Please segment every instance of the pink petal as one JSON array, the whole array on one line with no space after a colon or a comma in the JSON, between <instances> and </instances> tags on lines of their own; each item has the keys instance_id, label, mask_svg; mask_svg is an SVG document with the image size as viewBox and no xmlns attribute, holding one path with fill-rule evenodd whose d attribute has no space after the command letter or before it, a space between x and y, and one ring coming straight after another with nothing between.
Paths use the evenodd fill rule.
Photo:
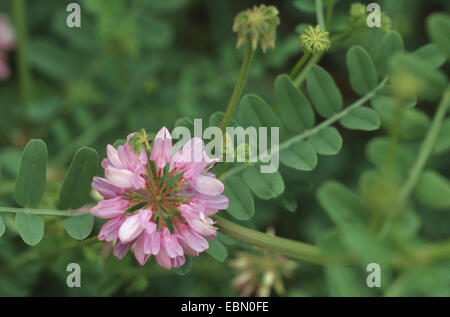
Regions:
<instances>
[{"instance_id":1,"label":"pink petal","mask_svg":"<svg viewBox=\"0 0 450 317\"><path fill-rule=\"evenodd\" d=\"M193 181L193 185L196 190L202 194L213 196L214 196L218 195L222 193L224 189L224 187L223 183L215 178L210 177L206 176L199 176Z\"/></svg>"},{"instance_id":2,"label":"pink petal","mask_svg":"<svg viewBox=\"0 0 450 317\"><path fill-rule=\"evenodd\" d=\"M92 187L100 193L104 198L108 199L113 198L122 194L123 193L123 189L119 187L113 185L109 183L106 179L99 177L95 176L93 179L92 183Z\"/></svg>"},{"instance_id":3,"label":"pink petal","mask_svg":"<svg viewBox=\"0 0 450 317\"><path fill-rule=\"evenodd\" d=\"M130 216L124 221L119 230L118 234L119 238L123 243L127 243L134 240L141 234L144 229L140 224L139 218L139 214L135 214L131 216Z\"/></svg>"},{"instance_id":4,"label":"pink petal","mask_svg":"<svg viewBox=\"0 0 450 317\"><path fill-rule=\"evenodd\" d=\"M174 258L171 258L171 263L172 267L177 268L185 264L185 257L183 256L178 256Z\"/></svg>"},{"instance_id":5,"label":"pink petal","mask_svg":"<svg viewBox=\"0 0 450 317\"><path fill-rule=\"evenodd\" d=\"M121 215L123 216L118 216L113 218L105 223L102 227L98 235L98 240L103 241L108 241L108 242L116 240L118 237L118 232L120 227L125 220L126 216Z\"/></svg>"},{"instance_id":6,"label":"pink petal","mask_svg":"<svg viewBox=\"0 0 450 317\"><path fill-rule=\"evenodd\" d=\"M105 178L113 185L123 188L128 188L133 187L134 174L131 171L123 169L118 169L110 166L105 169Z\"/></svg>"},{"instance_id":7,"label":"pink petal","mask_svg":"<svg viewBox=\"0 0 450 317\"><path fill-rule=\"evenodd\" d=\"M165 228L162 233L162 236L161 243L169 256L169 257L174 258L174 257L184 255L183 250L181 246L178 242L175 234L171 234L169 230Z\"/></svg>"},{"instance_id":8,"label":"pink petal","mask_svg":"<svg viewBox=\"0 0 450 317\"><path fill-rule=\"evenodd\" d=\"M150 220L152 216L152 211L149 209L143 209L139 211L139 217L140 225L145 229L148 234L152 234L156 229L156 224L150 221Z\"/></svg>"},{"instance_id":9,"label":"pink petal","mask_svg":"<svg viewBox=\"0 0 450 317\"><path fill-rule=\"evenodd\" d=\"M186 205L182 205L179 207L182 215L188 223L195 231L203 236L210 237L214 237L217 235L216 228L211 224L215 223L209 218L205 216L203 212L198 213L197 211L193 210L190 206Z\"/></svg>"},{"instance_id":10,"label":"pink petal","mask_svg":"<svg viewBox=\"0 0 450 317\"><path fill-rule=\"evenodd\" d=\"M125 200L120 197L109 199L98 202L96 206L91 209L91 213L96 216L100 218L110 218L118 216L123 214L127 210L129 206L129 201Z\"/></svg>"},{"instance_id":11,"label":"pink petal","mask_svg":"<svg viewBox=\"0 0 450 317\"><path fill-rule=\"evenodd\" d=\"M155 256L157 263L162 267L168 270L172 267L172 264L171 259L168 255L164 248L161 248L159 252Z\"/></svg>"},{"instance_id":12,"label":"pink petal","mask_svg":"<svg viewBox=\"0 0 450 317\"><path fill-rule=\"evenodd\" d=\"M121 161L119 157L118 152L111 144L108 144L107 147L106 151L108 159L112 166L118 169L123 169L125 168Z\"/></svg>"},{"instance_id":13,"label":"pink petal","mask_svg":"<svg viewBox=\"0 0 450 317\"><path fill-rule=\"evenodd\" d=\"M229 201L227 197L223 195L213 196L205 195L201 194L197 194L194 198L193 201L197 204L203 205L203 206L207 211L205 212L208 216L211 215L207 210L211 210L215 212L214 213L218 210L223 210L227 209L229 205Z\"/></svg>"},{"instance_id":14,"label":"pink petal","mask_svg":"<svg viewBox=\"0 0 450 317\"><path fill-rule=\"evenodd\" d=\"M134 251L135 257L141 266L145 264L149 258L151 256L144 253L144 235L140 235L138 239L137 239L134 247Z\"/></svg>"},{"instance_id":15,"label":"pink petal","mask_svg":"<svg viewBox=\"0 0 450 317\"><path fill-rule=\"evenodd\" d=\"M159 169L163 169L165 165L171 161L172 151L172 142L170 132L164 126L157 134L155 138L151 153L150 159L154 161Z\"/></svg>"},{"instance_id":16,"label":"pink petal","mask_svg":"<svg viewBox=\"0 0 450 317\"><path fill-rule=\"evenodd\" d=\"M202 252L209 247L208 241L199 234L193 230L190 226L182 224L177 226L178 234L177 236L179 241L183 248L187 247L194 251L198 254L198 252Z\"/></svg>"},{"instance_id":17,"label":"pink petal","mask_svg":"<svg viewBox=\"0 0 450 317\"><path fill-rule=\"evenodd\" d=\"M124 259L123 258L129 250L134 242L134 241L127 243L123 243L119 240L117 240L114 248L113 253L117 258L122 259Z\"/></svg>"},{"instance_id":18,"label":"pink petal","mask_svg":"<svg viewBox=\"0 0 450 317\"><path fill-rule=\"evenodd\" d=\"M0 14L0 51L7 51L13 49L15 45L15 33L7 16L3 14Z\"/></svg>"},{"instance_id":19,"label":"pink petal","mask_svg":"<svg viewBox=\"0 0 450 317\"><path fill-rule=\"evenodd\" d=\"M160 233L156 231L151 234L149 234L145 231L143 234L145 238L144 245L144 253L149 254L153 254L155 255L159 253L160 249Z\"/></svg>"}]
</instances>

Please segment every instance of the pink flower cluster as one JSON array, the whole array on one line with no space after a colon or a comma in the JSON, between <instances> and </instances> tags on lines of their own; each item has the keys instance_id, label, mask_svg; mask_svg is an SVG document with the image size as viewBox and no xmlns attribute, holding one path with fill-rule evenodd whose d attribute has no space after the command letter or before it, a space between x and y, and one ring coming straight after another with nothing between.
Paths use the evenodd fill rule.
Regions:
<instances>
[{"instance_id":1,"label":"pink flower cluster","mask_svg":"<svg viewBox=\"0 0 450 317\"><path fill-rule=\"evenodd\" d=\"M102 162L102 166L105 170L105 178L94 177L92 185L105 199L92 208L91 213L99 218L111 218L101 229L98 239L105 241L116 241L113 253L121 260L134 245L134 255L140 264L144 265L151 255L154 255L159 265L167 269L179 267L185 263L185 255L196 256L210 246L205 238L214 239L217 234L213 220L209 217L219 210L228 208L228 198L222 194L225 186L209 171L217 161L208 157L204 150L204 142L198 138L193 138L172 156L172 141L169 131L164 127L157 133L153 145L146 135L134 133L129 135L125 144L115 148L111 145L107 145L107 157Z\"/></svg>"},{"instance_id":2,"label":"pink flower cluster","mask_svg":"<svg viewBox=\"0 0 450 317\"><path fill-rule=\"evenodd\" d=\"M12 50L15 46L15 35L8 18L6 15L0 14L0 80L7 79L10 75L10 71L9 67L7 63L7 57L6 55L7 51Z\"/></svg>"}]
</instances>

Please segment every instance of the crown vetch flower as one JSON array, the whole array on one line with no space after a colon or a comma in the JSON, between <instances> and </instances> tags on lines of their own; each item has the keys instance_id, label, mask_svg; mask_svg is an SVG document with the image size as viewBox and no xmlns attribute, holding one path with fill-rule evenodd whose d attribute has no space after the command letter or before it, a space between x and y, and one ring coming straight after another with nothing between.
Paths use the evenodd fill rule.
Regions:
<instances>
[{"instance_id":1,"label":"crown vetch flower","mask_svg":"<svg viewBox=\"0 0 450 317\"><path fill-rule=\"evenodd\" d=\"M7 59L6 52L13 49L15 46L15 36L14 31L7 16L3 14L0 14L0 80L8 78L10 75L10 69L7 63Z\"/></svg>"},{"instance_id":2,"label":"crown vetch flower","mask_svg":"<svg viewBox=\"0 0 450 317\"><path fill-rule=\"evenodd\" d=\"M223 195L224 185L210 171L217 160L209 158L204 149L204 143L200 138L194 138L187 142L179 151L172 155L172 140L169 132L164 126L157 134L152 144L144 130L129 135L125 144L115 148L111 145L107 146L107 156L102 162L102 166L105 170L105 178L93 177L92 186L106 199L99 202L90 212L97 217L110 219L103 226L97 239L108 242L115 241L114 255L121 259L133 246L135 256L139 263L143 266L153 254L158 264L167 269L179 267L185 263L185 255L197 256L209 247L207 238L214 239L218 233L210 216L219 210L228 208L228 198Z\"/></svg>"}]
</instances>

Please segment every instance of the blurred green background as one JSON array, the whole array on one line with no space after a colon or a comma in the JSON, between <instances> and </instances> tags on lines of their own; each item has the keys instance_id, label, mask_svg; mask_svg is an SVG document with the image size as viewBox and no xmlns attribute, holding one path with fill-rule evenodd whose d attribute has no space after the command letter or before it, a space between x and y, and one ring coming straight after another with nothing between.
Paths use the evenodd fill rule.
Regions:
<instances>
[{"instance_id":1,"label":"blurred green background","mask_svg":"<svg viewBox=\"0 0 450 317\"><path fill-rule=\"evenodd\" d=\"M98 150L102 158L105 153L105 145L143 127L154 132L162 126L173 128L177 119L185 117L206 119L216 111L225 109L237 78L244 49L235 50L236 36L231 29L235 14L255 4L273 4L279 8L281 23L278 29L276 49L256 53L245 91L259 94L267 100L272 100L273 83L276 75L290 72L300 55L297 27L303 23L315 24L315 15L298 9L294 1L198 0L79 0L82 14L81 28L67 28L66 23L66 7L70 0L26 1L27 53L30 69L30 88L26 97L20 94L16 49L7 54L13 76L0 82L0 206L14 206L12 191L22 149L30 138L42 138L49 148L49 178L44 206L54 209L59 187L75 150L85 144ZM228 259L245 256L235 251L254 252L247 246L229 240L229 256L223 264L205 254L194 259L191 272L185 277L162 269L151 260L141 268L130 253L121 261L109 254L103 244L92 239L87 242L76 242L66 234L58 217L46 217L46 233L42 242L33 248L25 245L13 228L13 217L4 216L8 231L0 240L0 296L236 296L240 293L231 283L236 274ZM263 232L273 226L277 235L312 243L332 224L315 200L314 191L325 179L337 179L350 187L355 187L359 174L368 167L364 147L368 140L380 133L355 132L342 129L343 149L336 157L322 157L316 169L308 173L289 170L287 180L309 179L313 186L312 191L296 193L297 213L286 212L279 200L256 201L256 212L251 225ZM391 18L394 29L402 34L407 49L412 51L428 42L424 24L426 17L434 11L450 11L450 2L441 0L377 1ZM377 30L367 30L333 48L319 63L330 72L343 93L346 105L357 98L349 86L345 60L346 49L352 44L359 43L369 48L376 46ZM285 296L329 296L330 292L322 267L299 262L291 276L283 279ZM422 219L421 236L429 240L438 240L449 236L450 213L446 212L425 213L418 210ZM73 262L80 263L82 272L81 288L67 288L66 283L66 265ZM340 0L336 5L334 22L336 29L345 24L352 1ZM0 12L8 14L13 25L18 22L13 18L12 1L0 2ZM444 167L450 157L447 153L434 164ZM435 107L421 107L425 112L434 113ZM24 97L28 101L26 109L22 106ZM254 273L259 276L264 274L256 269Z\"/></svg>"}]
</instances>

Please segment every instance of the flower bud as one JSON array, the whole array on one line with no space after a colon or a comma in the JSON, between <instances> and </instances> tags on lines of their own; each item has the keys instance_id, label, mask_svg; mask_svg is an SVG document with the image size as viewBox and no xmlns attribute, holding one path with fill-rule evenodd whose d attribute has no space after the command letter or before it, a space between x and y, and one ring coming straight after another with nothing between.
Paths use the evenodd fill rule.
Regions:
<instances>
[{"instance_id":1,"label":"flower bud","mask_svg":"<svg viewBox=\"0 0 450 317\"><path fill-rule=\"evenodd\" d=\"M321 29L319 25L314 28L311 26L307 27L302 33L299 38L301 44L304 51L309 53L316 54L324 53L331 47L331 43L329 39L329 33Z\"/></svg>"},{"instance_id":2,"label":"flower bud","mask_svg":"<svg viewBox=\"0 0 450 317\"><path fill-rule=\"evenodd\" d=\"M143 149L147 149L149 146L149 138L145 130L146 129L141 129L138 133L134 134L129 140L129 144L131 148L132 149L138 154L140 154Z\"/></svg>"},{"instance_id":3,"label":"flower bud","mask_svg":"<svg viewBox=\"0 0 450 317\"><path fill-rule=\"evenodd\" d=\"M238 33L237 49L245 43L249 42L253 50L256 50L259 44L263 52L266 52L267 48L274 48L276 39L276 29L280 21L278 14L278 9L274 6L267 6L263 4L258 7L254 6L252 9L248 9L241 12L234 18L233 31Z\"/></svg>"},{"instance_id":4,"label":"flower bud","mask_svg":"<svg viewBox=\"0 0 450 317\"><path fill-rule=\"evenodd\" d=\"M357 2L358 3L353 3L350 8L350 23L353 27L358 28L363 26L366 25L366 7L364 4Z\"/></svg>"}]
</instances>

